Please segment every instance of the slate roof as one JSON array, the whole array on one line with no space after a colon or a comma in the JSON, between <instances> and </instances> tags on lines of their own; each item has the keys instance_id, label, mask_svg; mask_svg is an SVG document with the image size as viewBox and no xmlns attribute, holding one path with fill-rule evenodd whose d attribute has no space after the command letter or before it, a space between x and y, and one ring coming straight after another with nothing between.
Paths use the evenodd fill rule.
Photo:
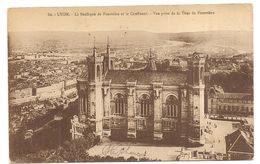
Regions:
<instances>
[{"instance_id":1,"label":"slate roof","mask_svg":"<svg viewBox=\"0 0 260 164\"><path fill-rule=\"evenodd\" d=\"M106 76L105 80L111 80L111 83L114 84L126 84L126 82L132 82L137 81L137 84L151 84L154 82L162 82L163 84L164 85L169 86L173 86L182 84L186 82L187 76L187 72L164 72L154 71L136 70L109 70Z\"/></svg>"},{"instance_id":2,"label":"slate roof","mask_svg":"<svg viewBox=\"0 0 260 164\"><path fill-rule=\"evenodd\" d=\"M252 137L250 133L249 132L245 132L240 130L236 130L236 131L232 133L225 137L227 146L226 148L229 153L229 151L233 152L248 153L252 153L254 152L253 148Z\"/></svg>"}]
</instances>

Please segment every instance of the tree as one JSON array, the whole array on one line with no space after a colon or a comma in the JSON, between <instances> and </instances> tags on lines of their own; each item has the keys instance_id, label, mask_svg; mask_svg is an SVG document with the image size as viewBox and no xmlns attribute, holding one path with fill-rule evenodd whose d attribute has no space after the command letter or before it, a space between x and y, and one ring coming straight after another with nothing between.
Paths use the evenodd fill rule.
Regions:
<instances>
[{"instance_id":1,"label":"tree","mask_svg":"<svg viewBox=\"0 0 260 164\"><path fill-rule=\"evenodd\" d=\"M248 74L247 74L244 72L239 71L239 72L224 73L222 72L211 75L211 80L210 82L211 86L216 85L222 86L225 92L233 92L237 93L242 92L247 92L252 90L253 88L253 77L250 73ZM245 70L243 71L246 71L246 67Z\"/></svg>"},{"instance_id":2,"label":"tree","mask_svg":"<svg viewBox=\"0 0 260 164\"><path fill-rule=\"evenodd\" d=\"M76 139L71 141L72 142L67 142L64 144L64 148L65 150L62 154L63 158L67 161L72 162L82 162L87 161L88 155L86 152L86 151L89 147L89 145L88 141L84 138L80 138Z\"/></svg>"},{"instance_id":3,"label":"tree","mask_svg":"<svg viewBox=\"0 0 260 164\"><path fill-rule=\"evenodd\" d=\"M94 141L95 143L95 135L93 131L93 129L88 123L87 125L87 129L86 127L83 131L83 135L84 137L87 142L85 143L86 145L86 149L88 149L95 145Z\"/></svg>"}]
</instances>

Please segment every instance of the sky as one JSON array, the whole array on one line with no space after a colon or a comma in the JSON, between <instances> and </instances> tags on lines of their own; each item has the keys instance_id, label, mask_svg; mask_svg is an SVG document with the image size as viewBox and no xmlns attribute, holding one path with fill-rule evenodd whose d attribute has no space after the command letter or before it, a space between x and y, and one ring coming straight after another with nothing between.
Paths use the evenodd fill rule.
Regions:
<instances>
[{"instance_id":1,"label":"sky","mask_svg":"<svg viewBox=\"0 0 260 164\"><path fill-rule=\"evenodd\" d=\"M90 7L86 8L82 7L78 8L12 8L8 10L8 32L29 31L114 31L121 30L140 31L138 30L162 33L163 32L169 32L173 33L182 32L209 31L252 31L252 6L247 4L239 5L195 5L159 6L143 6L121 7ZM102 14L99 16L80 16L81 13L87 14L89 13ZM58 12L68 13L70 16L57 16ZM121 16L104 15L104 13L117 13ZM146 15L133 15L133 13L143 13ZM209 14L198 14L206 11ZM168 13L171 15L163 15L160 13Z\"/></svg>"}]
</instances>

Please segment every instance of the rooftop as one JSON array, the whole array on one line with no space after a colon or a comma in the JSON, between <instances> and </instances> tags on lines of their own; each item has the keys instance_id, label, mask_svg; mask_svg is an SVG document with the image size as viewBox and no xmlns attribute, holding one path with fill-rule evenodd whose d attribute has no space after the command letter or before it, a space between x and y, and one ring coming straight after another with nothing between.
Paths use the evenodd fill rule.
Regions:
<instances>
[{"instance_id":1,"label":"rooftop","mask_svg":"<svg viewBox=\"0 0 260 164\"><path fill-rule=\"evenodd\" d=\"M186 72L163 72L155 71L135 70L109 70L109 71L106 76L105 80L111 80L111 83L114 84L124 84L128 82L138 81L137 82L137 84L151 84L154 82L163 82L164 85L172 86L174 85L178 85L182 84L186 82L187 76Z\"/></svg>"},{"instance_id":2,"label":"rooftop","mask_svg":"<svg viewBox=\"0 0 260 164\"><path fill-rule=\"evenodd\" d=\"M252 153L254 152L253 147L253 143L252 138L253 138L251 133L246 131L236 130L238 131L233 132L233 133L226 136L227 148L227 150L233 152L248 153Z\"/></svg>"}]
</instances>

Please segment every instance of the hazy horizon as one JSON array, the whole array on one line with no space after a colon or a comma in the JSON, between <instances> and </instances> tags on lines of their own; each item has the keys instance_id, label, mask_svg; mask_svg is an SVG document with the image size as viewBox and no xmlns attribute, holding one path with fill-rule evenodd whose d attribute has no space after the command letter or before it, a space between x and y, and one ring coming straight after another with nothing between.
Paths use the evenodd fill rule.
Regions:
<instances>
[{"instance_id":1,"label":"hazy horizon","mask_svg":"<svg viewBox=\"0 0 260 164\"><path fill-rule=\"evenodd\" d=\"M78 49L82 50L89 47L89 48L93 46L94 37L98 46L102 47L106 44L107 40L107 36L109 36L110 40L111 47L120 47L128 45L135 45L134 48L142 48L142 46L149 47L156 47L160 44L171 45L174 51L180 50L181 51L199 51L211 53L215 54L220 53L237 54L238 52L242 52L253 53L253 31L213 31L193 32L171 33L156 33L145 31L129 31L115 30L113 31L44 31L22 32L9 32L8 36L9 38L9 45L13 48L17 48L30 45L40 45L47 44L46 40L52 43L66 45L72 49Z\"/></svg>"}]
</instances>

